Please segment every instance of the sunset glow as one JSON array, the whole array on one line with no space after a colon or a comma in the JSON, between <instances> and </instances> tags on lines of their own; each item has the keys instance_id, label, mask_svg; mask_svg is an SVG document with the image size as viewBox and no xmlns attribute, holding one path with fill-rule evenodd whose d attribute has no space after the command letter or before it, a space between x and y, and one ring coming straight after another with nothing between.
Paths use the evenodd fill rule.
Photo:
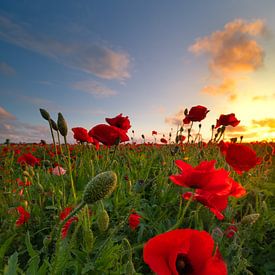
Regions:
<instances>
[{"instance_id":1,"label":"sunset glow","mask_svg":"<svg viewBox=\"0 0 275 275\"><path fill-rule=\"evenodd\" d=\"M185 1L176 1L172 3L165 1L58 1L53 4L39 0L34 2L3 0L0 5L0 144L9 139L13 142L38 142L42 139L50 142L50 133L39 113L39 107L49 111L53 119L57 119L57 113L62 112L70 127L69 141L74 143L72 127L83 127L89 130L107 117L113 117L121 113L128 116L131 120L135 140L139 141L143 133L149 141L154 139L151 134L152 130L156 130L158 140L172 132L173 138L184 117L184 110L197 105L206 106L210 111L202 124L201 134L205 141L211 137L211 127L222 114L234 113L241 122L237 127L228 126L225 135L226 139L243 136L245 141L275 140L275 53L275 32L274 1L223 1L213 0L207 3L201 0L193 3ZM194 134L198 129L198 123L194 123Z\"/></svg>"}]
</instances>

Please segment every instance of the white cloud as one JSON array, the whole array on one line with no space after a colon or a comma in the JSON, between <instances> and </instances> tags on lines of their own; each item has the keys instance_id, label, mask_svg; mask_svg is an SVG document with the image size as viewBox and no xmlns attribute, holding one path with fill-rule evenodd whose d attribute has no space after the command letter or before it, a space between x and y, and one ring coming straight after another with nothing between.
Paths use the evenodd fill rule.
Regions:
<instances>
[{"instance_id":1,"label":"white cloud","mask_svg":"<svg viewBox=\"0 0 275 275\"><path fill-rule=\"evenodd\" d=\"M172 125L177 125L175 126L181 125L183 124L183 120L185 117L184 113L184 109L180 109L178 112L171 116L166 117L165 119L165 123Z\"/></svg>"},{"instance_id":2,"label":"white cloud","mask_svg":"<svg viewBox=\"0 0 275 275\"><path fill-rule=\"evenodd\" d=\"M72 83L71 87L77 90L88 93L95 96L100 97L107 97L112 96L117 94L117 92L98 83L94 81L90 80L84 80L86 81L81 81L73 83Z\"/></svg>"},{"instance_id":3,"label":"white cloud","mask_svg":"<svg viewBox=\"0 0 275 275\"><path fill-rule=\"evenodd\" d=\"M94 75L100 78L107 79L125 80L130 77L129 69L130 59L128 53L121 51L116 51L108 47L100 45L96 43L87 43L87 41L82 42L68 43L49 37L44 34L37 34L31 33L22 23L21 25L4 16L0 16L0 39L23 48L27 49L52 58L61 63L67 65Z\"/></svg>"}]
</instances>

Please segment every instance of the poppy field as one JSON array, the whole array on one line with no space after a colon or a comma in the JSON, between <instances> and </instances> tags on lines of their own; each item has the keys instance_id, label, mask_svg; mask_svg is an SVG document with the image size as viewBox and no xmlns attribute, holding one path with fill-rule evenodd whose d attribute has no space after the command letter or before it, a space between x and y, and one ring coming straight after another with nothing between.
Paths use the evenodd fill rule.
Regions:
<instances>
[{"instance_id":1,"label":"poppy field","mask_svg":"<svg viewBox=\"0 0 275 275\"><path fill-rule=\"evenodd\" d=\"M234 114L221 114L213 126L210 140L202 140L200 133L193 130L194 124L198 129L209 111L206 107L199 105L185 111L182 124L178 128L176 134L170 134L168 138L158 133L154 128L150 137L141 136L142 142L137 143L128 117L121 114L89 129L79 127L71 128L60 112L56 122L46 110L40 109L41 119L49 128L52 138L52 143L41 142L34 144L14 144L8 141L0 146L0 274L7 274L152 274L166 275L187 274L194 275L255 274L275 274L275 142L244 142L242 136L226 141L226 128L237 126L240 122ZM69 144L67 138L69 130L74 134L75 144Z\"/></svg>"}]
</instances>

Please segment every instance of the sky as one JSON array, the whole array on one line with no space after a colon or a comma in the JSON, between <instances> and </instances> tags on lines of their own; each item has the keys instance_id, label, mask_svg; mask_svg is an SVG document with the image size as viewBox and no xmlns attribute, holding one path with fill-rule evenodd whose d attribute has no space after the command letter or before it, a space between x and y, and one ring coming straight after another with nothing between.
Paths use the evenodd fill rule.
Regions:
<instances>
[{"instance_id":1,"label":"sky","mask_svg":"<svg viewBox=\"0 0 275 275\"><path fill-rule=\"evenodd\" d=\"M158 131L158 140L164 135L174 134L184 117L184 110L199 105L207 107L210 111L202 122L202 136L204 140L210 139L211 127L222 114L234 113L241 122L237 127L227 126L225 138L244 136L245 141L260 140L275 141L275 19L274 15L275 0L233 0L229 1L213 0L181 1L149 0L115 0L41 1L1 0L0 7L0 144L9 138L11 142L38 142L42 139L50 142L50 133L47 123L40 115L39 108L46 109L56 122L58 112L62 113L67 122L69 130L69 141L74 142L70 128L83 127L89 130L94 126L105 122L106 117L114 117L120 113L129 117L132 126L129 132L130 138L134 130L134 139L139 141L141 134L145 135L148 140L152 139L152 130ZM198 129L198 122L192 126L195 133Z\"/></svg>"}]
</instances>

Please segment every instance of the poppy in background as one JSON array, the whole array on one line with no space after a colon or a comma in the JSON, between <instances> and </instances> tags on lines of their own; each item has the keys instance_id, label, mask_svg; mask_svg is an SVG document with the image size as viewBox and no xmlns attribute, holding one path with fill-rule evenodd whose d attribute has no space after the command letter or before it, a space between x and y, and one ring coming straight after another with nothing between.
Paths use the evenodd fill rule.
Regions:
<instances>
[{"instance_id":1,"label":"poppy in background","mask_svg":"<svg viewBox=\"0 0 275 275\"><path fill-rule=\"evenodd\" d=\"M134 212L135 213L130 214L129 219L128 218L129 225L132 230L134 230L139 226L140 222L141 216Z\"/></svg>"},{"instance_id":2,"label":"poppy in background","mask_svg":"<svg viewBox=\"0 0 275 275\"><path fill-rule=\"evenodd\" d=\"M17 227L22 225L27 222L28 222L28 221L30 217L30 213L25 210L24 207L20 206L19 206L16 208L18 212L20 215L18 219L16 221L16 225Z\"/></svg>"},{"instance_id":3,"label":"poppy in background","mask_svg":"<svg viewBox=\"0 0 275 275\"><path fill-rule=\"evenodd\" d=\"M206 107L199 105L191 108L189 112L187 110L185 113L186 116L185 117L183 120L184 125L185 124L189 124L191 122L198 122L204 119L209 111Z\"/></svg>"},{"instance_id":4,"label":"poppy in background","mask_svg":"<svg viewBox=\"0 0 275 275\"><path fill-rule=\"evenodd\" d=\"M252 149L249 147L242 144L232 143L226 143L226 144L222 146L221 152L225 155L225 159L228 164L239 174L241 174L246 171L248 171L252 168L261 163L261 158L257 157L256 152Z\"/></svg>"},{"instance_id":5,"label":"poppy in background","mask_svg":"<svg viewBox=\"0 0 275 275\"><path fill-rule=\"evenodd\" d=\"M76 222L78 221L78 217L74 216L75 217L70 218L65 224L62 228L61 232L62 238L62 239L66 238L67 234L71 224L75 221ZM68 207L64 209L60 214L60 220L64 220L70 213L72 209L71 207Z\"/></svg>"},{"instance_id":6,"label":"poppy in background","mask_svg":"<svg viewBox=\"0 0 275 275\"><path fill-rule=\"evenodd\" d=\"M74 134L74 139L80 142L86 142L91 143L93 142L93 138L88 135L88 133L87 129L80 127L74 127L76 128L72 128L72 130Z\"/></svg>"},{"instance_id":7,"label":"poppy in background","mask_svg":"<svg viewBox=\"0 0 275 275\"><path fill-rule=\"evenodd\" d=\"M114 126L123 130L127 132L130 127L131 127L129 118L128 117L128 116L124 117L123 118L122 113L113 118L105 118L106 121L109 125Z\"/></svg>"},{"instance_id":8,"label":"poppy in background","mask_svg":"<svg viewBox=\"0 0 275 275\"><path fill-rule=\"evenodd\" d=\"M180 274L205 275L227 275L227 266L223 260L218 248L214 249L214 241L211 236L205 231L201 231L190 229L176 229L156 236L152 238L144 245L143 256L144 261L148 264L152 271L159 275L176 275Z\"/></svg>"},{"instance_id":9,"label":"poppy in background","mask_svg":"<svg viewBox=\"0 0 275 275\"><path fill-rule=\"evenodd\" d=\"M17 162L20 164L27 164L31 166L39 165L40 161L39 159L34 156L30 153L26 153L22 155L17 159Z\"/></svg>"},{"instance_id":10,"label":"poppy in background","mask_svg":"<svg viewBox=\"0 0 275 275\"><path fill-rule=\"evenodd\" d=\"M227 126L232 125L230 126L236 127L240 122L241 121L236 119L238 118L236 118L234 113L230 113L232 114L222 115L220 115L219 120L218 118L216 124L215 128L217 128L221 126Z\"/></svg>"}]
</instances>

